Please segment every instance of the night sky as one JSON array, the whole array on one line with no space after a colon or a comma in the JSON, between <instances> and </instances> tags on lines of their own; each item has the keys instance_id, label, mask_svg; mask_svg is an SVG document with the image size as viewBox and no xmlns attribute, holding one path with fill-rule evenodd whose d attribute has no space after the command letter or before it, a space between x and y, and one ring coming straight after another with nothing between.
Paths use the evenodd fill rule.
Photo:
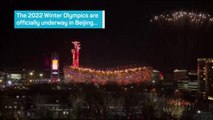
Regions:
<instances>
[{"instance_id":1,"label":"night sky","mask_svg":"<svg viewBox=\"0 0 213 120\"><path fill-rule=\"evenodd\" d=\"M209 28L209 32L200 34L201 40L188 58L184 58L179 62L171 58L171 54L166 53L169 51L163 38L159 37L158 29L149 22L150 18L161 13L177 10L199 11L208 13L213 15L213 3L208 2L190 1L186 2L182 1L142 1L135 2L131 0L119 2L108 0L101 1L61 0L15 0L12 2L9 0L4 0L0 12L1 17L0 22L0 42L1 40L0 49L1 53L0 68L11 67L30 68L43 69L49 66L47 61L50 57L52 52L58 52L60 57L60 64L61 68L66 65L71 65L71 53L70 49L74 46L70 42L76 40L81 41L80 60L80 65L86 67L90 67L98 69L132 65L141 66L152 66L157 69L163 71L172 71L175 67L181 69L185 68L188 69L196 69L196 57L213 57L213 32L212 28ZM13 20L14 10L105 10L106 14L106 29L57 29L53 30L43 29L14 29L14 25ZM176 36L171 36L170 42L172 43Z\"/></svg>"}]
</instances>

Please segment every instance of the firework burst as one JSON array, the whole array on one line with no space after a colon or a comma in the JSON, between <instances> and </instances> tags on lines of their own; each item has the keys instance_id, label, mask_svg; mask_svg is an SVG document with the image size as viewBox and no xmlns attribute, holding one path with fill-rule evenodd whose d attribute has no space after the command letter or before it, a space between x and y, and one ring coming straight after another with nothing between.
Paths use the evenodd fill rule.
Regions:
<instances>
[{"instance_id":1,"label":"firework burst","mask_svg":"<svg viewBox=\"0 0 213 120\"><path fill-rule=\"evenodd\" d=\"M152 22L173 22L182 21L186 21L194 23L198 24L197 23L211 22L212 24L213 20L213 17L209 14L198 12L200 13L196 12L198 13L194 12L180 11L176 11L168 14L163 14L156 16L155 16L149 21Z\"/></svg>"},{"instance_id":2,"label":"firework burst","mask_svg":"<svg viewBox=\"0 0 213 120\"><path fill-rule=\"evenodd\" d=\"M208 36L210 36L213 23L213 18L210 14L206 13L199 12L177 11L172 11L174 12L165 13L155 16L154 16L149 20L152 24L156 31L153 36L156 37L153 39L160 41L159 46L161 45L160 49L161 48L165 49L165 57L163 56L162 58L166 58L170 62L173 67L188 68L191 63L192 60L196 60L197 57L203 55L199 55L199 51L201 51L204 49L200 49L203 43L209 39Z\"/></svg>"}]
</instances>

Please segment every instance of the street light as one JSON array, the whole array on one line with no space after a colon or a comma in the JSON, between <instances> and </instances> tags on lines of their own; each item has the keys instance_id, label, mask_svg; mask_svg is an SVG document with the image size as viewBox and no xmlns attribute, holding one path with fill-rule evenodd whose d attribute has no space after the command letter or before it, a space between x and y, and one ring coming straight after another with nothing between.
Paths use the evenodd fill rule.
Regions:
<instances>
[{"instance_id":1,"label":"street light","mask_svg":"<svg viewBox=\"0 0 213 120\"><path fill-rule=\"evenodd\" d=\"M31 77L33 74L33 72L32 72L29 73Z\"/></svg>"},{"instance_id":2,"label":"street light","mask_svg":"<svg viewBox=\"0 0 213 120\"><path fill-rule=\"evenodd\" d=\"M202 112L199 110L196 112L199 114Z\"/></svg>"},{"instance_id":3,"label":"street light","mask_svg":"<svg viewBox=\"0 0 213 120\"><path fill-rule=\"evenodd\" d=\"M41 73L38 75L41 77L43 77L43 74Z\"/></svg>"},{"instance_id":4,"label":"street light","mask_svg":"<svg viewBox=\"0 0 213 120\"><path fill-rule=\"evenodd\" d=\"M33 77L34 73L32 72L29 73L30 77L30 82L32 82Z\"/></svg>"}]
</instances>

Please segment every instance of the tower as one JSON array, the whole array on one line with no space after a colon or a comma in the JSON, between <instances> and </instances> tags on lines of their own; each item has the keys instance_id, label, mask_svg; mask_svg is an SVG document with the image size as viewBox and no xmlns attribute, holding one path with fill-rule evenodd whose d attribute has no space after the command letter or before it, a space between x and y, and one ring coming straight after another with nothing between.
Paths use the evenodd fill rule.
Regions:
<instances>
[{"instance_id":1,"label":"tower","mask_svg":"<svg viewBox=\"0 0 213 120\"><path fill-rule=\"evenodd\" d=\"M205 89L208 100L213 100L213 59L212 58L208 58L206 62L206 67L205 65L206 70L205 68L206 77L205 75L206 80L205 85Z\"/></svg>"},{"instance_id":2,"label":"tower","mask_svg":"<svg viewBox=\"0 0 213 120\"><path fill-rule=\"evenodd\" d=\"M197 63L198 61L197 70L199 85L199 91L205 100L207 97L209 100L213 100L213 91L212 93L213 89L213 58L198 58Z\"/></svg>"},{"instance_id":3,"label":"tower","mask_svg":"<svg viewBox=\"0 0 213 120\"><path fill-rule=\"evenodd\" d=\"M205 80L206 82L205 76L206 72L205 74L205 63L207 59L205 58L198 58L197 61L197 73L198 77L197 75L198 79L199 85L199 90L200 96L201 94L203 98L206 98L205 85Z\"/></svg>"},{"instance_id":4,"label":"tower","mask_svg":"<svg viewBox=\"0 0 213 120\"><path fill-rule=\"evenodd\" d=\"M74 45L74 49L71 49L73 61L73 67L79 67L79 54L80 46L80 42L76 41L73 41L72 44Z\"/></svg>"},{"instance_id":5,"label":"tower","mask_svg":"<svg viewBox=\"0 0 213 120\"><path fill-rule=\"evenodd\" d=\"M58 53L53 53L51 59L51 82L59 82L60 81L59 76L59 58Z\"/></svg>"}]
</instances>

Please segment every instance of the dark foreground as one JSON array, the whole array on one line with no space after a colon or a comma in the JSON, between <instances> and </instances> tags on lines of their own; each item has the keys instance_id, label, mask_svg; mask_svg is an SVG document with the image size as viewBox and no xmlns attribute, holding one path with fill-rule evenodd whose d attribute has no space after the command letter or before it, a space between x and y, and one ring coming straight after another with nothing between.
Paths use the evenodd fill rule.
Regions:
<instances>
[{"instance_id":1,"label":"dark foreground","mask_svg":"<svg viewBox=\"0 0 213 120\"><path fill-rule=\"evenodd\" d=\"M67 85L61 84L39 84L35 85L15 86L5 88L1 90L0 95L0 119L4 120L11 119L19 119L23 120L34 119L89 119L93 120L110 119L129 119L152 120L156 119L159 120L165 120L188 119L193 120L204 119L203 116L207 119L211 119L212 115L208 113L205 113L199 110L201 107L205 107L206 104L201 102L199 104L194 96L191 97L175 90L176 89L168 89L168 90L156 87L144 85L127 85L123 86L111 84L102 86L85 84L71 84Z\"/></svg>"}]
</instances>

